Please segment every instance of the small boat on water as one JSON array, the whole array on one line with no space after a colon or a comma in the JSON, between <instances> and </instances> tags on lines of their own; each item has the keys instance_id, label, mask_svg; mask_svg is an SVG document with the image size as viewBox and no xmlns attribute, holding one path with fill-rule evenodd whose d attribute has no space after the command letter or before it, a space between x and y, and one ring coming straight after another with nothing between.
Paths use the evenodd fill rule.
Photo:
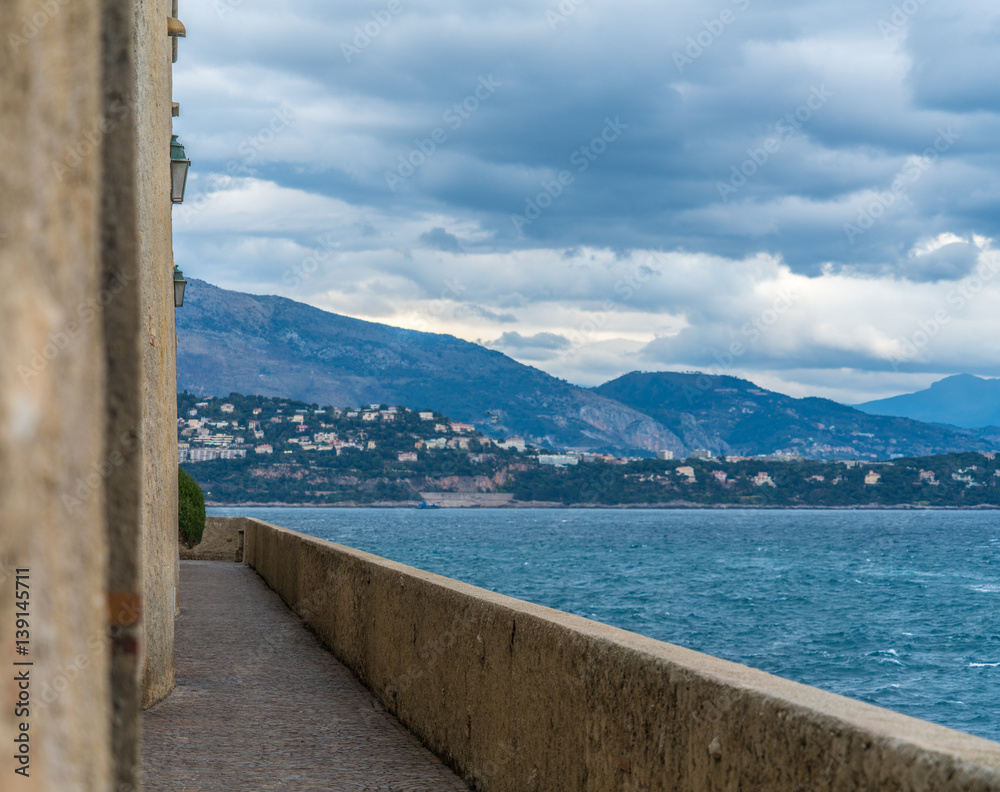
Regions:
<instances>
[{"instance_id":1,"label":"small boat on water","mask_svg":"<svg viewBox=\"0 0 1000 792\"><path fill-rule=\"evenodd\" d=\"M441 506L437 503L429 503L425 501L421 501L418 508L423 509L437 509Z\"/></svg>"}]
</instances>

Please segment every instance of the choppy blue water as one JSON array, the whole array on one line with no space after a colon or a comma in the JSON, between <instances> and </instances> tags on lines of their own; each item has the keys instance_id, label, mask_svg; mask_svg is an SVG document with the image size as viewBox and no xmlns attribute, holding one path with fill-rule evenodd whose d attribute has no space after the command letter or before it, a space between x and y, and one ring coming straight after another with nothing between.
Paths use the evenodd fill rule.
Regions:
<instances>
[{"instance_id":1,"label":"choppy blue water","mask_svg":"<svg viewBox=\"0 0 1000 792\"><path fill-rule=\"evenodd\" d=\"M1000 740L1000 521L993 512L887 511L757 511L234 508L215 508L211 514L242 514L343 544L508 595L535 602L745 664L792 679L995 740Z\"/></svg>"}]
</instances>

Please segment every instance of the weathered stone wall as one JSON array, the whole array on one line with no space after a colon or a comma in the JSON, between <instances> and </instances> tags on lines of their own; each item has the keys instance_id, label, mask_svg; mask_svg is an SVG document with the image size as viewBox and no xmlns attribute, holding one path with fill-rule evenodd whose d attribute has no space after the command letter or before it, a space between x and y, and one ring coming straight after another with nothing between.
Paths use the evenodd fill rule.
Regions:
<instances>
[{"instance_id":1,"label":"weathered stone wall","mask_svg":"<svg viewBox=\"0 0 1000 792\"><path fill-rule=\"evenodd\" d=\"M175 523L175 480L162 473L175 470L172 312L165 310L170 300L168 170L170 65L164 3L119 0L6 0L0 4L0 355L0 660L8 663L0 703L0 787L61 792L138 789L140 667L144 642L156 660L172 655L172 580L167 581L176 565L175 527L160 538L163 524ZM29 569L28 654L15 657L15 572ZM21 724L27 724L30 761L26 779L14 776ZM31 663L26 694L14 677L15 659ZM149 641L143 641L143 578L152 617ZM154 334L168 339L161 352L146 354L141 344ZM156 672L172 683L172 662ZM143 544L140 533L146 527L156 539ZM13 704L27 694L27 711ZM169 623L161 615L170 600Z\"/></svg>"},{"instance_id":2,"label":"weathered stone wall","mask_svg":"<svg viewBox=\"0 0 1000 792\"><path fill-rule=\"evenodd\" d=\"M144 617L144 640L143 707L148 707L165 697L174 686L173 640L176 587L178 578L176 405L176 341L173 300L170 184L171 86L172 39L167 35L167 18L173 13L171 0L143 0L135 4L136 110L136 159L141 303L143 310L140 344L142 351L142 442L144 450L143 481L144 499L141 526Z\"/></svg>"},{"instance_id":3,"label":"weathered stone wall","mask_svg":"<svg viewBox=\"0 0 1000 792\"><path fill-rule=\"evenodd\" d=\"M107 588L106 481L111 460L107 452L104 330L99 303L104 282L101 221L102 3L97 0L45 3L34 0L4 0L0 5L0 293L0 658L4 663L0 700L0 788L40 790L101 790L113 788ZM19 693L14 677L16 568L30 568L29 651L29 714L18 716L14 707ZM21 722L29 724L30 778L15 776L15 739Z\"/></svg>"},{"instance_id":4,"label":"weathered stone wall","mask_svg":"<svg viewBox=\"0 0 1000 792\"><path fill-rule=\"evenodd\" d=\"M932 792L1000 790L1000 745L772 676L762 672L543 607L533 605L249 519L232 518L235 527L246 529L246 560L401 721L476 788L490 792L582 790L733 790L880 790Z\"/></svg>"},{"instance_id":5,"label":"weathered stone wall","mask_svg":"<svg viewBox=\"0 0 1000 792\"><path fill-rule=\"evenodd\" d=\"M208 517L201 542L193 548L180 547L180 558L186 560L219 561L242 561L242 548L240 542L238 523L228 518L216 517Z\"/></svg>"},{"instance_id":6,"label":"weathered stone wall","mask_svg":"<svg viewBox=\"0 0 1000 792\"><path fill-rule=\"evenodd\" d=\"M104 350L106 439L105 522L108 556L105 603L110 655L111 694L108 711L91 713L91 717L110 719L114 790L127 792L137 789L140 777L139 718L143 613L140 526L144 495L142 489L142 412L140 338L141 317L136 190L136 91L133 7L127 0L103 0L103 109L100 159L102 167L100 219L102 266L101 296Z\"/></svg>"}]
</instances>

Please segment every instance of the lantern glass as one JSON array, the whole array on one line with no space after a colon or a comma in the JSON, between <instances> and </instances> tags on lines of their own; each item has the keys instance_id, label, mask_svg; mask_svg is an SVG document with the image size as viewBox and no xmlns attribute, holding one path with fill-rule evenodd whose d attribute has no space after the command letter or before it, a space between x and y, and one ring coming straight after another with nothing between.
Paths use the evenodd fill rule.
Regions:
<instances>
[{"instance_id":1,"label":"lantern glass","mask_svg":"<svg viewBox=\"0 0 1000 792\"><path fill-rule=\"evenodd\" d=\"M186 184L187 172L190 162L184 162L172 161L171 166L171 197L172 203L183 203Z\"/></svg>"},{"instance_id":2,"label":"lantern glass","mask_svg":"<svg viewBox=\"0 0 1000 792\"><path fill-rule=\"evenodd\" d=\"M191 163L187 157L183 146L174 134L171 139L171 203L183 203L188 171Z\"/></svg>"},{"instance_id":3,"label":"lantern glass","mask_svg":"<svg viewBox=\"0 0 1000 792\"><path fill-rule=\"evenodd\" d=\"M174 288L175 308L183 307L185 290L187 283L181 271L175 267L174 272Z\"/></svg>"}]
</instances>

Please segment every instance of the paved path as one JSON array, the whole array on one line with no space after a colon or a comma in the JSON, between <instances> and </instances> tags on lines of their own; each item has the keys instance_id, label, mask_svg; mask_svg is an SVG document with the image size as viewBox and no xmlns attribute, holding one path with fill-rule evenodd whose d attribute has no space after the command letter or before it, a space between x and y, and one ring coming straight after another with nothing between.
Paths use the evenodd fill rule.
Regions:
<instances>
[{"instance_id":1,"label":"paved path","mask_svg":"<svg viewBox=\"0 0 1000 792\"><path fill-rule=\"evenodd\" d=\"M377 703L373 696L326 650L251 569L237 563L181 561L180 615L176 623L176 689L168 698L143 715L144 789L153 792L240 792L362 790L404 792L469 792L466 786Z\"/></svg>"}]
</instances>

